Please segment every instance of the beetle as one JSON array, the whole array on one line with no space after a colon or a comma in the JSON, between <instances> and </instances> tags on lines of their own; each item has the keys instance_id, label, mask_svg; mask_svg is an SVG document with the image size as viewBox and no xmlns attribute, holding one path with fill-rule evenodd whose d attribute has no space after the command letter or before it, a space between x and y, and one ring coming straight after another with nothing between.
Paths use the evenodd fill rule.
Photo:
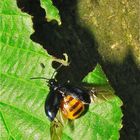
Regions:
<instances>
[{"instance_id":1,"label":"beetle","mask_svg":"<svg viewBox=\"0 0 140 140\"><path fill-rule=\"evenodd\" d=\"M55 118L57 114L59 109L60 109L64 117L68 119L73 120L78 118L87 111L88 108L90 103L93 102L96 97L103 98L101 99L106 100L106 98L109 94L110 97L110 92L107 90L103 88L103 89L95 87L93 85L89 88L88 86L88 88L84 86L77 86L73 85L69 82L67 82L63 84L59 83L55 78L53 78L58 69L61 69L59 68L63 65L60 65L54 72L51 77L50 79L43 77L35 77L30 79L45 79L50 89L50 91L46 99L44 107L46 115L49 119L51 121L53 121Z\"/></svg>"},{"instance_id":2,"label":"beetle","mask_svg":"<svg viewBox=\"0 0 140 140\"><path fill-rule=\"evenodd\" d=\"M30 78L32 79L45 79L48 84L50 91L46 99L44 109L45 107L45 112L50 121L53 121L56 116L59 109L61 109L61 111L64 117L68 119L72 120L76 119L81 116L82 113L86 112L87 109L89 104L91 103L91 97L96 94L96 89L92 88L92 90L91 90L78 86L71 85L69 82L62 84L61 84L53 78L49 79L42 77L41 77Z\"/></svg>"},{"instance_id":3,"label":"beetle","mask_svg":"<svg viewBox=\"0 0 140 140\"><path fill-rule=\"evenodd\" d=\"M50 79L48 82L48 86L50 87L50 91L46 99L45 106L45 110L46 114L51 121L53 121L56 116L57 113L60 107L62 113L65 117L66 118L72 120L76 119L81 116L81 115L86 109L91 102L91 90L87 90L87 89L82 87L78 87L74 86L69 83L61 84L54 79ZM92 90L92 94L95 94L96 90Z\"/></svg>"}]
</instances>

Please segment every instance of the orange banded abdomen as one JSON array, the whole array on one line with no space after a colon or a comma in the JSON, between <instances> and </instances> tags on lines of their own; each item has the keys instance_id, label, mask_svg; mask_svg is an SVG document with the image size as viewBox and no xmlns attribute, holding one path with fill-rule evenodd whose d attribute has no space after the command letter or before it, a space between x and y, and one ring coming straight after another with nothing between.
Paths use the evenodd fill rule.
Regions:
<instances>
[{"instance_id":1,"label":"orange banded abdomen","mask_svg":"<svg viewBox=\"0 0 140 140\"><path fill-rule=\"evenodd\" d=\"M67 118L72 120L78 118L84 110L84 108L85 108L83 103L79 100L75 98L72 98L74 97L67 95L69 96L64 97L61 102L61 107L60 107L64 116Z\"/></svg>"}]
</instances>

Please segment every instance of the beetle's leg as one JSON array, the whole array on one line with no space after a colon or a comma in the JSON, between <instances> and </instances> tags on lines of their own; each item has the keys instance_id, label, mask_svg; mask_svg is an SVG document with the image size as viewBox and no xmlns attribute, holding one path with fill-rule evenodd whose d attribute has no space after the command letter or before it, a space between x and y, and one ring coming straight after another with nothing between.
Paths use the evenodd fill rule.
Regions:
<instances>
[{"instance_id":1,"label":"beetle's leg","mask_svg":"<svg viewBox=\"0 0 140 140\"><path fill-rule=\"evenodd\" d=\"M67 96L65 94L66 91L64 91L60 89L60 91L58 88L58 93L62 95L62 97L63 97Z\"/></svg>"},{"instance_id":2,"label":"beetle's leg","mask_svg":"<svg viewBox=\"0 0 140 140\"><path fill-rule=\"evenodd\" d=\"M89 94L91 102L94 102L97 97L97 90L94 86L89 92Z\"/></svg>"},{"instance_id":3,"label":"beetle's leg","mask_svg":"<svg viewBox=\"0 0 140 140\"><path fill-rule=\"evenodd\" d=\"M103 86L99 87L96 87L91 90L90 90L89 94L92 102L95 102L101 100L99 101L104 100L104 101L107 100L111 97L112 97L114 91L110 88L108 87L103 87L105 86L101 87Z\"/></svg>"}]
</instances>

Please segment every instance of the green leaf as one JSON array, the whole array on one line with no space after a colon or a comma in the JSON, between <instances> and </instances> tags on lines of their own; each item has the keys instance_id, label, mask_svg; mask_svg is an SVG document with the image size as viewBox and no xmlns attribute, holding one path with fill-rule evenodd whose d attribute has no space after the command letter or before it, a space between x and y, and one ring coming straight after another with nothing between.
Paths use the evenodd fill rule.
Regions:
<instances>
[{"instance_id":1,"label":"green leaf","mask_svg":"<svg viewBox=\"0 0 140 140\"><path fill-rule=\"evenodd\" d=\"M83 80L83 82L92 83L98 85L105 85L110 84L108 82L108 78L107 80L106 76L103 71L100 65L98 63L97 65L94 70L94 71L89 73Z\"/></svg>"},{"instance_id":2,"label":"green leaf","mask_svg":"<svg viewBox=\"0 0 140 140\"><path fill-rule=\"evenodd\" d=\"M22 140L26 139L30 140L37 139L43 139L50 138L49 127L50 123L45 114L44 109L44 105L45 99L49 89L46 85L46 82L41 80L32 80L29 78L40 76L50 78L54 70L51 66L52 60L53 60L40 45L35 43L30 40L30 36L33 31L31 17L26 14L21 12L18 8L15 1L9 0L4 1L0 1L0 36L1 34L0 43L0 49L1 53L0 58L1 62L0 65L0 76L1 90L0 95L1 103L0 101L1 107L1 131L3 132L0 139L4 140L11 139L18 139L16 140L22 139ZM43 70L41 66L41 62L46 66Z\"/></svg>"},{"instance_id":3,"label":"green leaf","mask_svg":"<svg viewBox=\"0 0 140 140\"><path fill-rule=\"evenodd\" d=\"M46 52L39 44L35 43L30 40L30 36L33 31L32 26L31 18L28 14L23 13L18 9L15 1L9 0L4 1L0 1L0 36L1 34L0 42L1 58L0 69L0 80L1 86L0 99L1 117L0 121L2 136L1 134L0 139L5 140L9 139L20 140L31 140L35 139L44 140L50 140L50 123L44 112L44 103L47 95L49 91L49 87L47 86L45 81L41 80L31 80L30 77L38 77L38 76L50 78L54 70L51 65L54 59L46 53ZM119 130L121 127L121 119L122 115L120 107L122 104L121 100L116 96L114 95L113 90L109 88L107 80L105 75L101 69L102 68L98 65L93 72L86 77L84 82L97 84L99 90L101 85L106 85L108 86L99 91L97 97L94 101L89 107L88 113L73 121L74 125L73 129L68 125L64 126L62 137L63 140L79 140L77 139L86 140L84 139L93 140L117 140L119 137ZM41 66L42 62L45 66L44 70Z\"/></svg>"},{"instance_id":4,"label":"green leaf","mask_svg":"<svg viewBox=\"0 0 140 140\"><path fill-rule=\"evenodd\" d=\"M61 22L61 21L58 9L52 4L52 0L41 0L41 4L44 9L45 9L46 13L47 22L48 21L50 21L55 19L58 23L60 26Z\"/></svg>"}]
</instances>

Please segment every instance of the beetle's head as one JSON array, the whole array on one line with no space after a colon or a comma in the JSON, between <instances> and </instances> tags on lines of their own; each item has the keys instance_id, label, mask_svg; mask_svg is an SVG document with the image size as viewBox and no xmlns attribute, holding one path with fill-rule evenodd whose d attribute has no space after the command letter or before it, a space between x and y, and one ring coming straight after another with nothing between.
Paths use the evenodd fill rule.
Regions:
<instances>
[{"instance_id":1,"label":"beetle's head","mask_svg":"<svg viewBox=\"0 0 140 140\"><path fill-rule=\"evenodd\" d=\"M54 79L50 79L49 81L45 81L48 83L48 86L52 87L56 85L57 83L58 82Z\"/></svg>"}]
</instances>

